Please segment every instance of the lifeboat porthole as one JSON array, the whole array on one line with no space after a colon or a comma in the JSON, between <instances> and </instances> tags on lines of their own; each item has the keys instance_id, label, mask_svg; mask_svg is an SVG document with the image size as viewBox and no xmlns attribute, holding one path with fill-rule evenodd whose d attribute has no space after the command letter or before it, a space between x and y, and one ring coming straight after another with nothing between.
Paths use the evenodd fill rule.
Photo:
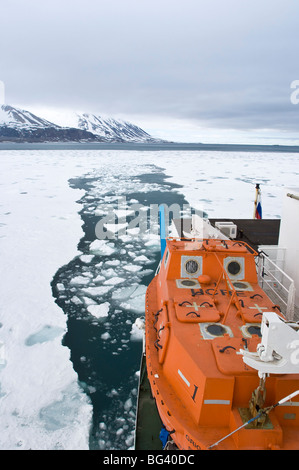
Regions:
<instances>
[{"instance_id":1,"label":"lifeboat porthole","mask_svg":"<svg viewBox=\"0 0 299 470\"><path fill-rule=\"evenodd\" d=\"M194 274L198 272L199 270L199 265L197 261L193 259L189 259L185 264L185 269L188 274Z\"/></svg>"},{"instance_id":2,"label":"lifeboat porthole","mask_svg":"<svg viewBox=\"0 0 299 470\"><path fill-rule=\"evenodd\" d=\"M181 278L195 278L202 274L202 256L192 256L182 255L181 258Z\"/></svg>"},{"instance_id":3,"label":"lifeboat porthole","mask_svg":"<svg viewBox=\"0 0 299 470\"><path fill-rule=\"evenodd\" d=\"M234 275L234 276L239 274L242 268L239 262L235 261L232 261L228 263L227 268L228 272L232 275Z\"/></svg>"},{"instance_id":4,"label":"lifeboat porthole","mask_svg":"<svg viewBox=\"0 0 299 470\"><path fill-rule=\"evenodd\" d=\"M223 262L224 264L224 268L231 279L235 281L242 280L245 278L245 258L243 257L226 257Z\"/></svg>"}]
</instances>

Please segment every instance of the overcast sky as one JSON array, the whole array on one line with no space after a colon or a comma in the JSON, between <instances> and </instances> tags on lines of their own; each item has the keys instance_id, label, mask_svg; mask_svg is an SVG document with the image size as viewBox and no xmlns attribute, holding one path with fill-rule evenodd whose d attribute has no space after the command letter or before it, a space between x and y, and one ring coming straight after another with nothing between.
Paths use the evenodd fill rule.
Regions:
<instances>
[{"instance_id":1,"label":"overcast sky","mask_svg":"<svg viewBox=\"0 0 299 470\"><path fill-rule=\"evenodd\" d=\"M299 137L299 106L291 103L291 83L299 78L299 0L58 0L0 0L0 79L5 83L6 103L32 110L59 108L77 110L126 118L157 134L174 137L185 132L199 141L206 141L208 135L248 135L252 132L259 136Z\"/></svg>"}]
</instances>

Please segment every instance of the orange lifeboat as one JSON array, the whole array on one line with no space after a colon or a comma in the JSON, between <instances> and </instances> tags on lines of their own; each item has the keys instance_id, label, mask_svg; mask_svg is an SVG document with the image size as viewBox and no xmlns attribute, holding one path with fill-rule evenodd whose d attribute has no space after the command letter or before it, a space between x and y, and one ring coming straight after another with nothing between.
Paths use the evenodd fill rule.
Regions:
<instances>
[{"instance_id":1,"label":"orange lifeboat","mask_svg":"<svg viewBox=\"0 0 299 470\"><path fill-rule=\"evenodd\" d=\"M145 349L148 378L161 420L177 448L183 450L197 450L216 449L220 450L265 449L299 449L299 399L294 392L299 389L299 370L297 365L286 373L260 373L259 366L251 367L245 359L246 353L256 355L262 336L261 330L264 313L271 312L284 322L284 316L258 284L255 260L257 253L247 244L230 240L209 239L203 240L176 239L170 238L166 240L166 246L159 270L149 286L146 294ZM291 395L294 399L286 399Z\"/></svg>"}]
</instances>

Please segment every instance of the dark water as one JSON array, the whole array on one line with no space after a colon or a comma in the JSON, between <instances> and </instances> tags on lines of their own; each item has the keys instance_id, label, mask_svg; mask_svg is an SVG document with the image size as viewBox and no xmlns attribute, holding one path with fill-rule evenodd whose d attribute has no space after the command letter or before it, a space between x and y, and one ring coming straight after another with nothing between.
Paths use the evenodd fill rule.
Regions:
<instances>
[{"instance_id":1,"label":"dark water","mask_svg":"<svg viewBox=\"0 0 299 470\"><path fill-rule=\"evenodd\" d=\"M299 146L293 145L258 145L236 144L219 144L197 143L182 143L178 142L150 143L99 143L77 142L49 142L31 143L25 142L21 143L5 142L0 142L0 150L104 150L147 151L175 151L179 150L188 151L206 151L239 152L260 152L299 153Z\"/></svg>"},{"instance_id":2,"label":"dark water","mask_svg":"<svg viewBox=\"0 0 299 470\"><path fill-rule=\"evenodd\" d=\"M73 366L78 375L81 385L90 398L93 408L93 417L90 435L90 449L128 449L133 446L139 369L142 349L142 341L134 341L131 334L132 326L137 318L144 315L143 306L144 290L153 277L160 259L160 251L159 244L149 244L141 237L134 237L130 240L113 239L114 252L110 255L98 253L87 262L78 256L57 272L52 283L53 294L57 303L67 316L67 333L64 338L64 345L70 349ZM159 168L152 166L149 172L125 181L122 175L118 177L128 202L132 200L147 207L164 203L168 205L175 203L182 207L187 203L178 191L179 187L169 183ZM78 203L82 206L80 213L83 223L84 236L78 243L78 249L84 254L90 255L90 244L96 239L95 228L101 217L95 215L94 208L106 207L108 200L112 205L119 183L115 177L110 192L105 191L105 195L101 195L101 178L104 176L100 175L87 175L70 181L71 187L83 189L85 193ZM109 315L103 318L96 318L88 312L88 302L101 303L107 302L109 306ZM105 286L105 282L116 277L124 280L101 295L90 295L90 288ZM127 291L142 285L143 295L127 299ZM138 265L139 272L126 271L125 266ZM137 308L133 303L137 300ZM143 259L148 260L143 265ZM147 188L143 193L142 187Z\"/></svg>"}]
</instances>

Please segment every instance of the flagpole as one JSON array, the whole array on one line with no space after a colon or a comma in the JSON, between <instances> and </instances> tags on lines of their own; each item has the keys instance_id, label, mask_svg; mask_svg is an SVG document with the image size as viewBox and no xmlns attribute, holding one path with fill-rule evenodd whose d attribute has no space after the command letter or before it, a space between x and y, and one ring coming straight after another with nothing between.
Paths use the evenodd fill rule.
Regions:
<instances>
[{"instance_id":1,"label":"flagpole","mask_svg":"<svg viewBox=\"0 0 299 470\"><path fill-rule=\"evenodd\" d=\"M256 213L257 203L258 198L259 184L256 184L256 194L254 204L254 208L253 219L257 218L256 217Z\"/></svg>"},{"instance_id":2,"label":"flagpole","mask_svg":"<svg viewBox=\"0 0 299 470\"><path fill-rule=\"evenodd\" d=\"M256 197L254 205L254 213L253 218L256 219L262 219L262 210L261 199L261 195L260 184L256 184Z\"/></svg>"}]
</instances>

